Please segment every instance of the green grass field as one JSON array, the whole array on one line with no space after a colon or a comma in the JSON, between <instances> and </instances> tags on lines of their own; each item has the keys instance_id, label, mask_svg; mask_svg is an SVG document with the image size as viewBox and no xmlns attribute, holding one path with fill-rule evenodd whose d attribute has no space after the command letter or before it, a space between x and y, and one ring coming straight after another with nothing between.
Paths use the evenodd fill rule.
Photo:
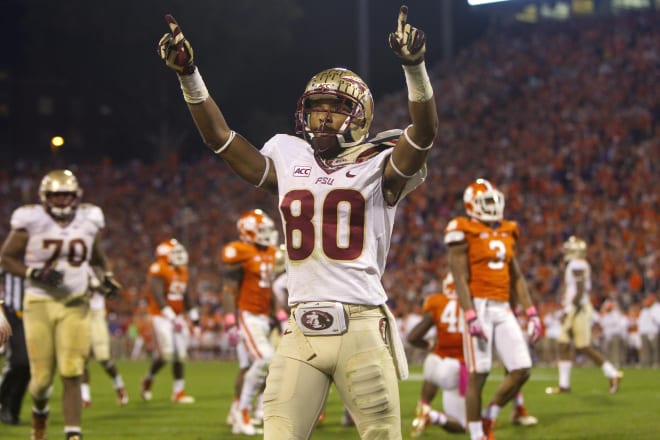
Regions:
<instances>
[{"instance_id":1,"label":"green grass field","mask_svg":"<svg viewBox=\"0 0 660 440\"><path fill-rule=\"evenodd\" d=\"M127 385L131 400L126 408L117 407L110 380L96 364L91 366L93 405L83 411L83 429L86 439L123 439L164 440L168 439L213 440L236 438L224 422L231 398L233 382L237 368L234 362L190 362L187 367L187 391L198 400L194 405L177 405L170 403L171 374L168 366L159 374L154 386L154 400L147 403L141 401L138 393L140 380L147 367L147 361L125 361L118 364ZM496 431L498 440L515 439L622 439L631 440L660 438L660 370L638 369L626 369L620 392L615 395L608 395L608 384L598 368L574 368L571 395L546 395L543 389L556 383L556 368L534 368L532 377L525 387L524 392L528 411L540 419L539 425L529 428L513 426L509 421L511 407L503 408ZM343 409L336 392L331 392L325 422L314 431L313 439L358 439L355 429L342 427L340 421ZM412 366L411 379L400 384L404 439L410 438L409 427L413 417L420 387L421 366ZM17 427L0 425L0 439L29 439L30 401L26 398L22 414L23 423ZM49 435L51 439L63 438L60 399L60 385L58 380L53 396ZM437 438L444 437L467 438L467 434L451 435L432 425L421 438ZM486 389L486 400L490 397L502 374L498 368L491 376Z\"/></svg>"}]
</instances>

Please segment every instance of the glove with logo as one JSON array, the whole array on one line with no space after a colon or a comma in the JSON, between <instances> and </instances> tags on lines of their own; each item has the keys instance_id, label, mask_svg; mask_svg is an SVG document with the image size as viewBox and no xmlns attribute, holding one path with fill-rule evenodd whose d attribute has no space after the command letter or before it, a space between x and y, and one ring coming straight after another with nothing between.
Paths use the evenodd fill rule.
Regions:
<instances>
[{"instance_id":1,"label":"glove with logo","mask_svg":"<svg viewBox=\"0 0 660 440\"><path fill-rule=\"evenodd\" d=\"M487 341L488 339L483 329L483 327L476 313L473 309L465 311L464 317L468 327L469 334L484 340Z\"/></svg>"},{"instance_id":2,"label":"glove with logo","mask_svg":"<svg viewBox=\"0 0 660 440\"><path fill-rule=\"evenodd\" d=\"M158 44L158 55L164 60L166 65L177 72L180 75L189 75L193 73L195 69L193 50L190 44L185 38L179 26L172 15L167 14L165 19L170 28L170 32L164 34Z\"/></svg>"},{"instance_id":3,"label":"glove with logo","mask_svg":"<svg viewBox=\"0 0 660 440\"><path fill-rule=\"evenodd\" d=\"M526 310L526 314L528 318L527 331L529 338L529 340L532 344L536 342L541 338L542 334L542 330L541 321L539 317L535 307L531 306Z\"/></svg>"},{"instance_id":4,"label":"glove with logo","mask_svg":"<svg viewBox=\"0 0 660 440\"><path fill-rule=\"evenodd\" d=\"M389 34L389 46L400 60L403 65L415 65L423 62L426 49L426 37L424 32L414 27L407 23L408 10L407 6L401 6L397 23L397 30Z\"/></svg>"},{"instance_id":5,"label":"glove with logo","mask_svg":"<svg viewBox=\"0 0 660 440\"><path fill-rule=\"evenodd\" d=\"M119 293L123 286L114 278L114 274L111 272L106 272L100 287L100 289L104 296L111 299L118 297Z\"/></svg>"},{"instance_id":6,"label":"glove with logo","mask_svg":"<svg viewBox=\"0 0 660 440\"><path fill-rule=\"evenodd\" d=\"M40 269L31 267L27 269L26 277L47 285L54 287L58 287L62 285L63 281L63 276L62 272L56 270L49 266Z\"/></svg>"}]
</instances>

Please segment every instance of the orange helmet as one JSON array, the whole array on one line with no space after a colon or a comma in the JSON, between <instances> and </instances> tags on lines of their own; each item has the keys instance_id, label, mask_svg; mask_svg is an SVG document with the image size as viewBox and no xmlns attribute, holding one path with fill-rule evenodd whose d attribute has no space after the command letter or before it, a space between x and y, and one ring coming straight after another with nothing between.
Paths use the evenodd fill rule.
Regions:
<instances>
[{"instance_id":1,"label":"orange helmet","mask_svg":"<svg viewBox=\"0 0 660 440\"><path fill-rule=\"evenodd\" d=\"M172 266L178 267L179 266L184 266L188 264L189 256L184 246L174 238L161 242L156 249L156 257L159 259L164 259Z\"/></svg>"},{"instance_id":2,"label":"orange helmet","mask_svg":"<svg viewBox=\"0 0 660 440\"><path fill-rule=\"evenodd\" d=\"M464 192L463 200L468 216L487 222L502 220L505 203L504 195L492 184L488 180L479 178L468 186Z\"/></svg>"},{"instance_id":3,"label":"orange helmet","mask_svg":"<svg viewBox=\"0 0 660 440\"><path fill-rule=\"evenodd\" d=\"M256 244L264 246L272 246L277 245L278 237L278 233L275 227L274 221L261 209L255 209L242 214L237 223L237 227L240 239L247 243Z\"/></svg>"}]
</instances>

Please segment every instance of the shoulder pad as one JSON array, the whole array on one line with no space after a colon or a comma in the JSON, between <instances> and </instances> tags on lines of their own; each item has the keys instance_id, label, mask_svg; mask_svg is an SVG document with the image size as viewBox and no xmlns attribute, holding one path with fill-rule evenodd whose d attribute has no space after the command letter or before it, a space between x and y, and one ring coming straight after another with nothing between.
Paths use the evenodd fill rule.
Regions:
<instances>
[{"instance_id":1,"label":"shoulder pad","mask_svg":"<svg viewBox=\"0 0 660 440\"><path fill-rule=\"evenodd\" d=\"M49 216L40 204L28 204L15 209L11 216L10 223L12 229L27 229L28 225L36 221L42 216Z\"/></svg>"},{"instance_id":2,"label":"shoulder pad","mask_svg":"<svg viewBox=\"0 0 660 440\"><path fill-rule=\"evenodd\" d=\"M223 263L236 263L244 261L252 257L256 251L256 248L252 245L245 243L241 241L235 241L228 244L223 248L222 255L222 259Z\"/></svg>"},{"instance_id":3,"label":"shoulder pad","mask_svg":"<svg viewBox=\"0 0 660 440\"><path fill-rule=\"evenodd\" d=\"M81 203L77 210L84 214L86 219L92 221L97 227L101 228L105 228L105 221L103 212L100 207L89 203Z\"/></svg>"}]
</instances>

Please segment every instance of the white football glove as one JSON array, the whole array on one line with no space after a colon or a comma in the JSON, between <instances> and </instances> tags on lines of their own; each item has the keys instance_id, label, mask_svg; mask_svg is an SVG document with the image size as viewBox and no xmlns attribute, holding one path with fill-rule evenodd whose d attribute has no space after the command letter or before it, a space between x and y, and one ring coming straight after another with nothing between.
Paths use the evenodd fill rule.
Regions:
<instances>
[{"instance_id":1,"label":"white football glove","mask_svg":"<svg viewBox=\"0 0 660 440\"><path fill-rule=\"evenodd\" d=\"M419 64L424 61L424 56L426 49L426 37L424 32L414 27L407 23L408 8L405 5L400 8L397 24L397 30L389 34L389 45L395 54L400 60L403 65L414 65Z\"/></svg>"}]
</instances>

